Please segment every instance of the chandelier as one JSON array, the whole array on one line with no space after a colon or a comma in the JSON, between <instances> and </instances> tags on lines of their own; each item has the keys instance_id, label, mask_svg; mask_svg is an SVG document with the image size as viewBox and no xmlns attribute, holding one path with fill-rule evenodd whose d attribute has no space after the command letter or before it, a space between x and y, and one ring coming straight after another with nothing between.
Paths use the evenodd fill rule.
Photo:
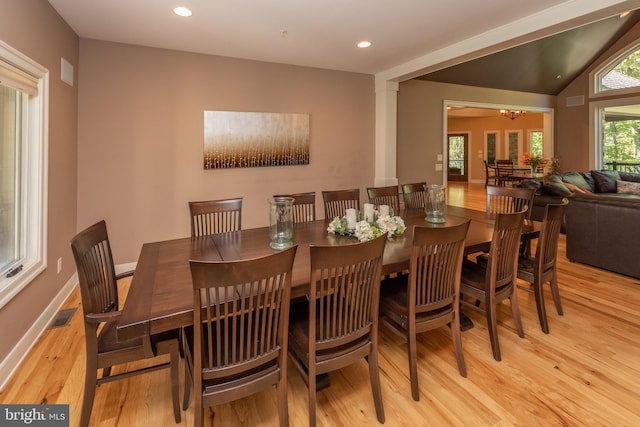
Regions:
<instances>
[{"instance_id":1,"label":"chandelier","mask_svg":"<svg viewBox=\"0 0 640 427\"><path fill-rule=\"evenodd\" d=\"M522 116L526 114L526 111L522 110L508 110L502 109L501 111L500 109L500 114L504 116L513 120L518 117Z\"/></svg>"}]
</instances>

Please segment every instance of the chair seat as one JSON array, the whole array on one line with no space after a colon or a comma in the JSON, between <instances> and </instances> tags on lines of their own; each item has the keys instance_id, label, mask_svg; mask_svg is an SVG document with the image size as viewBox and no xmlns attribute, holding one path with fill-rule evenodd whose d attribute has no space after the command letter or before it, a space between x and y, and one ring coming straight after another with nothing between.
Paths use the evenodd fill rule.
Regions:
<instances>
[{"instance_id":1,"label":"chair seat","mask_svg":"<svg viewBox=\"0 0 640 427\"><path fill-rule=\"evenodd\" d=\"M308 305L302 305L299 308L291 311L289 329L289 349L304 366L308 368L309 364L309 318ZM316 350L316 361L320 362L361 350L368 348L370 341L367 335L364 337L355 337L352 340L346 339L346 343L338 347L332 347L330 351ZM321 369L318 369L318 373L323 373ZM334 365L330 371L335 368Z\"/></svg>"},{"instance_id":2,"label":"chair seat","mask_svg":"<svg viewBox=\"0 0 640 427\"><path fill-rule=\"evenodd\" d=\"M396 323L404 329L408 328L407 287L408 277L405 275L395 279L395 283L386 283L381 291L380 314L385 316L389 319ZM420 323L432 322L437 319L443 318L443 323L449 323L453 315L453 308L450 304L439 309L416 313L416 328L420 331ZM400 283L404 281L404 286Z\"/></svg>"},{"instance_id":3,"label":"chair seat","mask_svg":"<svg viewBox=\"0 0 640 427\"><path fill-rule=\"evenodd\" d=\"M470 286L479 290L484 290L485 286L486 268L483 268L483 266L468 260L464 260L463 262L461 280L462 283Z\"/></svg>"},{"instance_id":4,"label":"chair seat","mask_svg":"<svg viewBox=\"0 0 640 427\"><path fill-rule=\"evenodd\" d=\"M264 375L268 375L272 373L274 378L278 378L280 371L277 361L278 352L274 352L274 358L266 363L261 363L252 368L248 368L252 363L250 359L246 362L238 364L239 373L230 375L219 375L214 368L208 365L209 360L208 345L208 333L205 328L203 335L202 355L203 370L209 369L208 375L203 372L203 389L206 394L214 394L218 392L226 391L230 385L235 383L234 388L246 387L251 391L247 394L252 394L253 383L258 379L263 380ZM194 337L193 325L184 328L185 349L186 353L185 357L186 363L190 364L190 369L193 373ZM229 372L229 368L227 365L224 372ZM213 354L213 360L216 360L217 355ZM272 378L266 382L273 383ZM215 331L212 337L215 341ZM233 351L230 345L229 352ZM232 396L230 400L236 399ZM238 346L235 351L239 351Z\"/></svg>"}]
</instances>

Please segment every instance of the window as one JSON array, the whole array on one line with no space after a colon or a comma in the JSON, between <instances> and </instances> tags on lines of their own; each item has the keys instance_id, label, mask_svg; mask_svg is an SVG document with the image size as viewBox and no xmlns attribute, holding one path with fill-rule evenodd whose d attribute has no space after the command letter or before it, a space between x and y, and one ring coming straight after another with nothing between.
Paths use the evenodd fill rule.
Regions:
<instances>
[{"instance_id":1,"label":"window","mask_svg":"<svg viewBox=\"0 0 640 427\"><path fill-rule=\"evenodd\" d=\"M506 153L506 158L512 161L512 163L516 165L519 163L520 157L522 153L522 131L506 131L506 138L507 142Z\"/></svg>"},{"instance_id":2,"label":"window","mask_svg":"<svg viewBox=\"0 0 640 427\"><path fill-rule=\"evenodd\" d=\"M46 189L45 182L46 172L48 71L42 67L0 41L0 235L0 308L4 305L46 267Z\"/></svg>"},{"instance_id":3,"label":"window","mask_svg":"<svg viewBox=\"0 0 640 427\"><path fill-rule=\"evenodd\" d=\"M627 91L630 89L636 89L640 88L640 49L636 47L626 51L596 73L596 84L595 93L615 91Z\"/></svg>"},{"instance_id":4,"label":"window","mask_svg":"<svg viewBox=\"0 0 640 427\"><path fill-rule=\"evenodd\" d=\"M497 158L498 136L498 131L485 131L485 159L489 165L494 165Z\"/></svg>"},{"instance_id":5,"label":"window","mask_svg":"<svg viewBox=\"0 0 640 427\"><path fill-rule=\"evenodd\" d=\"M543 156L543 131L529 131L529 147L530 153L534 155L538 155Z\"/></svg>"},{"instance_id":6,"label":"window","mask_svg":"<svg viewBox=\"0 0 640 427\"><path fill-rule=\"evenodd\" d=\"M593 132L591 136L593 142L590 160L592 167L599 169L611 169L636 172L640 170L640 100L637 96L640 92L640 43L635 43L614 57L600 68L594 71L593 90L594 94L606 95L610 99L593 101L590 106ZM627 95L636 95L632 97Z\"/></svg>"},{"instance_id":7,"label":"window","mask_svg":"<svg viewBox=\"0 0 640 427\"><path fill-rule=\"evenodd\" d=\"M640 105L630 105L622 107L614 107L604 108L601 113L603 118L602 125L603 132L602 149L602 160L604 169L620 170L637 173L640 172Z\"/></svg>"}]
</instances>

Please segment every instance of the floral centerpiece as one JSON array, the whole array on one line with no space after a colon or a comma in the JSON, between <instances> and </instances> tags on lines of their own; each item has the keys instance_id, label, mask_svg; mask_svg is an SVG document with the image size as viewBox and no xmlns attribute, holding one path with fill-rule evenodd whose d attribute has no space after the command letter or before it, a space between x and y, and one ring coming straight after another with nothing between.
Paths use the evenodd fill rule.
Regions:
<instances>
[{"instance_id":1,"label":"floral centerpiece","mask_svg":"<svg viewBox=\"0 0 640 427\"><path fill-rule=\"evenodd\" d=\"M370 223L364 220L358 221L355 225L355 229L349 229L346 216L341 217L335 217L330 223L327 230L330 234L334 234L354 236L360 241L363 242L371 240L387 233L389 240L395 236L403 234L406 228L403 220L400 216L378 215L374 221Z\"/></svg>"},{"instance_id":2,"label":"floral centerpiece","mask_svg":"<svg viewBox=\"0 0 640 427\"><path fill-rule=\"evenodd\" d=\"M544 166L550 160L544 156L537 154L524 153L521 158L522 165L523 164L531 167L532 173L536 172L539 166Z\"/></svg>"}]
</instances>

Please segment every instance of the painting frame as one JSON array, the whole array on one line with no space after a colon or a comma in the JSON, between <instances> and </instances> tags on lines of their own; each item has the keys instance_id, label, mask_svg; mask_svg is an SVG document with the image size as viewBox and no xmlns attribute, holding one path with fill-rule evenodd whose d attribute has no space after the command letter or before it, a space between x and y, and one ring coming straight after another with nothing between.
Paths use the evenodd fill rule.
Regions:
<instances>
[{"instance_id":1,"label":"painting frame","mask_svg":"<svg viewBox=\"0 0 640 427\"><path fill-rule=\"evenodd\" d=\"M205 170L212 169L227 169L276 166L296 166L309 164L310 113L242 112L238 111L204 110L204 139L203 166Z\"/></svg>"}]
</instances>

